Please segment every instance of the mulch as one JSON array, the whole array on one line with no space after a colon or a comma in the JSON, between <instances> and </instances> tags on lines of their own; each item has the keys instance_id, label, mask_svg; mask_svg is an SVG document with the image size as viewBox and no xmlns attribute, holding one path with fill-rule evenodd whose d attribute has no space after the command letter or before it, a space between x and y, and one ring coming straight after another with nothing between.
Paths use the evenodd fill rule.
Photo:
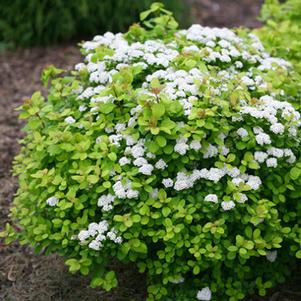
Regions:
<instances>
[{"instance_id":1,"label":"mulch","mask_svg":"<svg viewBox=\"0 0 301 301\"><path fill-rule=\"evenodd\" d=\"M109 301L140 301L145 300L145 279L135 271L134 267L124 266L116 266L120 282L118 288L109 293L105 293L101 290L89 288L89 278L68 273L61 258L56 255L46 256L42 254L33 254L30 248L14 243L8 246L0 241L0 301L92 301L96 300ZM19 149L18 140L22 138L22 123L18 118L18 113L15 109L36 90L41 90L40 74L44 67L51 64L64 69L71 69L80 59L80 54L78 48L70 45L62 45L46 48L38 48L18 50L0 54L0 230L8 220L9 208L14 194L17 188L17 180L12 176L11 169L13 159ZM262 0L242 0L238 1L222 0L213 1L209 0L187 0L191 6L192 15L194 22L214 26L242 26L255 27L261 25L256 19ZM269 297L265 298L255 296L248 301L294 301L301 300L300 288L301 278L300 272L293 280L271 292Z\"/></svg>"}]
</instances>

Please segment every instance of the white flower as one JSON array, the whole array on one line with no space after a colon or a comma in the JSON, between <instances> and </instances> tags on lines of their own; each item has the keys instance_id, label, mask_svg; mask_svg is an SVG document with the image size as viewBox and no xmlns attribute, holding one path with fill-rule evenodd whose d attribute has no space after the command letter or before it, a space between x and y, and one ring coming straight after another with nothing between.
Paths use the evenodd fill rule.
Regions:
<instances>
[{"instance_id":1,"label":"white flower","mask_svg":"<svg viewBox=\"0 0 301 301\"><path fill-rule=\"evenodd\" d=\"M254 158L258 163L262 163L267 159L268 155L267 153L260 151L256 151L254 154Z\"/></svg>"},{"instance_id":2,"label":"white flower","mask_svg":"<svg viewBox=\"0 0 301 301\"><path fill-rule=\"evenodd\" d=\"M147 161L146 159L142 157L139 157L135 159L133 163L135 166L140 167L149 163Z\"/></svg>"},{"instance_id":3,"label":"white flower","mask_svg":"<svg viewBox=\"0 0 301 301\"><path fill-rule=\"evenodd\" d=\"M254 85L255 84L254 80L246 76L243 76L241 79L241 80L245 85L250 86Z\"/></svg>"},{"instance_id":4,"label":"white flower","mask_svg":"<svg viewBox=\"0 0 301 301\"><path fill-rule=\"evenodd\" d=\"M208 149L207 147L205 154L204 152L203 157L204 159L213 157L217 155L218 154L218 150L217 147L213 146L214 145L209 144Z\"/></svg>"},{"instance_id":5,"label":"white flower","mask_svg":"<svg viewBox=\"0 0 301 301\"><path fill-rule=\"evenodd\" d=\"M285 129L285 127L280 123L275 123L271 125L270 130L275 134L283 134Z\"/></svg>"},{"instance_id":6,"label":"white flower","mask_svg":"<svg viewBox=\"0 0 301 301\"><path fill-rule=\"evenodd\" d=\"M146 155L147 158L152 159L156 158L156 155L152 153L148 152Z\"/></svg>"},{"instance_id":7,"label":"white flower","mask_svg":"<svg viewBox=\"0 0 301 301\"><path fill-rule=\"evenodd\" d=\"M286 161L287 162L291 164L292 164L296 161L296 157L292 151L291 149L284 149L283 152L284 152L284 156L289 157Z\"/></svg>"},{"instance_id":8,"label":"white flower","mask_svg":"<svg viewBox=\"0 0 301 301\"><path fill-rule=\"evenodd\" d=\"M124 156L125 157L121 157L118 162L119 162L120 165L123 166L130 163L131 162L129 158L128 160L128 158Z\"/></svg>"},{"instance_id":9,"label":"white flower","mask_svg":"<svg viewBox=\"0 0 301 301\"><path fill-rule=\"evenodd\" d=\"M246 137L247 135L248 137L248 131L247 130L243 128L240 128L236 131L238 135L242 138Z\"/></svg>"},{"instance_id":10,"label":"white flower","mask_svg":"<svg viewBox=\"0 0 301 301\"><path fill-rule=\"evenodd\" d=\"M262 183L261 179L257 176L254 176L250 175L249 177L248 175L248 180L246 184L250 186L251 188L255 190L259 189L259 187L260 187Z\"/></svg>"},{"instance_id":11,"label":"white flower","mask_svg":"<svg viewBox=\"0 0 301 301\"><path fill-rule=\"evenodd\" d=\"M105 130L105 132L109 134L109 133L113 133L114 131L114 129L112 128L106 127Z\"/></svg>"},{"instance_id":12,"label":"white flower","mask_svg":"<svg viewBox=\"0 0 301 301\"><path fill-rule=\"evenodd\" d=\"M259 145L270 144L272 143L269 135L265 133L261 133L257 134L255 138L256 138L256 140Z\"/></svg>"},{"instance_id":13,"label":"white flower","mask_svg":"<svg viewBox=\"0 0 301 301\"><path fill-rule=\"evenodd\" d=\"M100 242L96 240L92 240L89 244L89 246L88 244L89 248L96 250L96 251L100 250L101 245L102 246Z\"/></svg>"},{"instance_id":14,"label":"white flower","mask_svg":"<svg viewBox=\"0 0 301 301\"><path fill-rule=\"evenodd\" d=\"M120 142L122 139L122 135L118 134L117 135L113 134L114 135L110 135L109 138L109 142L114 145L119 146L120 146Z\"/></svg>"},{"instance_id":15,"label":"white flower","mask_svg":"<svg viewBox=\"0 0 301 301\"><path fill-rule=\"evenodd\" d=\"M208 194L204 199L204 201L209 202L217 203L218 202L218 198L216 194Z\"/></svg>"},{"instance_id":16,"label":"white flower","mask_svg":"<svg viewBox=\"0 0 301 301\"><path fill-rule=\"evenodd\" d=\"M139 169L139 173L140 172L145 175L151 175L152 172L154 168L151 164L146 164L142 165Z\"/></svg>"},{"instance_id":17,"label":"white flower","mask_svg":"<svg viewBox=\"0 0 301 301\"><path fill-rule=\"evenodd\" d=\"M253 130L254 134L258 134L263 133L263 129L260 127L254 127Z\"/></svg>"},{"instance_id":18,"label":"white flower","mask_svg":"<svg viewBox=\"0 0 301 301\"><path fill-rule=\"evenodd\" d=\"M181 137L176 140L176 145L174 147L174 151L180 154L181 155L185 155L187 151L189 148L189 147L186 143L188 139L184 137Z\"/></svg>"},{"instance_id":19,"label":"white flower","mask_svg":"<svg viewBox=\"0 0 301 301\"><path fill-rule=\"evenodd\" d=\"M275 148L276 147L271 147L267 150L267 154L268 154L277 158L281 158L283 157L285 153L283 149Z\"/></svg>"},{"instance_id":20,"label":"white flower","mask_svg":"<svg viewBox=\"0 0 301 301\"><path fill-rule=\"evenodd\" d=\"M78 235L78 239L81 241L84 241L90 237L90 235L89 231L85 230L81 230Z\"/></svg>"},{"instance_id":21,"label":"white flower","mask_svg":"<svg viewBox=\"0 0 301 301\"><path fill-rule=\"evenodd\" d=\"M107 233L107 237L112 241L118 244L120 244L122 242L122 238L118 236L117 235L117 231L113 228L112 230Z\"/></svg>"},{"instance_id":22,"label":"white flower","mask_svg":"<svg viewBox=\"0 0 301 301\"><path fill-rule=\"evenodd\" d=\"M93 222L91 223L90 223L88 227L88 231L90 235L91 236L95 236L99 231L100 230L99 225L98 223Z\"/></svg>"},{"instance_id":23,"label":"white flower","mask_svg":"<svg viewBox=\"0 0 301 301\"><path fill-rule=\"evenodd\" d=\"M227 168L225 169L226 175L227 173L230 177L235 178L239 176L240 174L240 170L236 167L232 167L234 168L229 169L231 168Z\"/></svg>"},{"instance_id":24,"label":"white flower","mask_svg":"<svg viewBox=\"0 0 301 301\"><path fill-rule=\"evenodd\" d=\"M244 183L243 179L239 178L233 178L232 181L233 184L237 186L238 186L242 183Z\"/></svg>"},{"instance_id":25,"label":"white flower","mask_svg":"<svg viewBox=\"0 0 301 301\"><path fill-rule=\"evenodd\" d=\"M212 296L212 295L211 291L209 287L206 287L204 288L199 291L198 291L197 295L197 299L199 300L206 301L210 301Z\"/></svg>"},{"instance_id":26,"label":"white flower","mask_svg":"<svg viewBox=\"0 0 301 301\"><path fill-rule=\"evenodd\" d=\"M58 204L59 200L59 199L53 196L49 198L46 200L46 203L50 206L56 206Z\"/></svg>"},{"instance_id":27,"label":"white flower","mask_svg":"<svg viewBox=\"0 0 301 301\"><path fill-rule=\"evenodd\" d=\"M112 203L114 202L115 198L116 197L111 194L107 194L109 195L102 195L98 200L98 206L102 208L104 212L105 211L109 211L113 209Z\"/></svg>"},{"instance_id":28,"label":"white flower","mask_svg":"<svg viewBox=\"0 0 301 301\"><path fill-rule=\"evenodd\" d=\"M193 140L190 144L190 149L192 149L196 151L200 150L201 148L202 147L200 142L196 140Z\"/></svg>"},{"instance_id":29,"label":"white flower","mask_svg":"<svg viewBox=\"0 0 301 301\"><path fill-rule=\"evenodd\" d=\"M126 129L126 125L123 123L118 123L115 125L115 129L117 133L118 133Z\"/></svg>"},{"instance_id":30,"label":"white flower","mask_svg":"<svg viewBox=\"0 0 301 301\"><path fill-rule=\"evenodd\" d=\"M129 135L125 135L127 136L124 136L125 141L126 139L126 144L127 146L131 146L135 144L136 143L135 139L131 136Z\"/></svg>"},{"instance_id":31,"label":"white flower","mask_svg":"<svg viewBox=\"0 0 301 301\"><path fill-rule=\"evenodd\" d=\"M85 68L87 66L83 63L79 63L75 65L75 70L79 71Z\"/></svg>"},{"instance_id":32,"label":"white flower","mask_svg":"<svg viewBox=\"0 0 301 301\"><path fill-rule=\"evenodd\" d=\"M87 109L86 105L80 105L79 110L81 112L85 111Z\"/></svg>"},{"instance_id":33,"label":"white flower","mask_svg":"<svg viewBox=\"0 0 301 301\"><path fill-rule=\"evenodd\" d=\"M99 227L98 229L99 233L103 233L107 231L109 226L108 222L105 220L102 221L98 223Z\"/></svg>"},{"instance_id":34,"label":"white flower","mask_svg":"<svg viewBox=\"0 0 301 301\"><path fill-rule=\"evenodd\" d=\"M126 192L125 188L122 184L121 181L117 181L113 186L113 188L115 195L119 198L125 198L126 196Z\"/></svg>"},{"instance_id":35,"label":"white flower","mask_svg":"<svg viewBox=\"0 0 301 301\"><path fill-rule=\"evenodd\" d=\"M71 116L69 116L65 118L64 121L69 124L75 123L77 121Z\"/></svg>"},{"instance_id":36,"label":"white flower","mask_svg":"<svg viewBox=\"0 0 301 301\"><path fill-rule=\"evenodd\" d=\"M237 202L241 203L245 203L248 199L248 198L245 194L241 193L239 193L239 199L237 199Z\"/></svg>"},{"instance_id":37,"label":"white flower","mask_svg":"<svg viewBox=\"0 0 301 301\"><path fill-rule=\"evenodd\" d=\"M185 282L185 280L182 276L181 278L170 280L171 283L176 284L180 284Z\"/></svg>"},{"instance_id":38,"label":"white flower","mask_svg":"<svg viewBox=\"0 0 301 301\"><path fill-rule=\"evenodd\" d=\"M178 172L177 175L176 180L174 185L174 189L178 191L192 187L193 183L193 181L191 181L191 178L183 172Z\"/></svg>"},{"instance_id":39,"label":"white flower","mask_svg":"<svg viewBox=\"0 0 301 301\"><path fill-rule=\"evenodd\" d=\"M173 185L173 180L169 178L166 178L162 180L162 184L167 188L174 186Z\"/></svg>"},{"instance_id":40,"label":"white flower","mask_svg":"<svg viewBox=\"0 0 301 301\"><path fill-rule=\"evenodd\" d=\"M221 204L221 205L223 209L223 210L227 211L233 209L235 207L235 203L231 200L229 201L223 201Z\"/></svg>"},{"instance_id":41,"label":"white flower","mask_svg":"<svg viewBox=\"0 0 301 301\"><path fill-rule=\"evenodd\" d=\"M163 159L160 159L160 160L156 162L155 167L155 168L164 170L167 166L167 165Z\"/></svg>"},{"instance_id":42,"label":"white flower","mask_svg":"<svg viewBox=\"0 0 301 301\"><path fill-rule=\"evenodd\" d=\"M137 198L139 195L139 191L131 189L129 189L126 193L126 197L130 199Z\"/></svg>"},{"instance_id":43,"label":"white flower","mask_svg":"<svg viewBox=\"0 0 301 301\"><path fill-rule=\"evenodd\" d=\"M276 250L274 251L267 251L266 253L266 257L268 261L273 262L276 260L277 256L277 252Z\"/></svg>"},{"instance_id":44,"label":"white flower","mask_svg":"<svg viewBox=\"0 0 301 301\"><path fill-rule=\"evenodd\" d=\"M131 152L133 157L136 158L141 157L143 156L145 151L143 146L139 145L141 144L136 144L136 145L132 147Z\"/></svg>"},{"instance_id":45,"label":"white flower","mask_svg":"<svg viewBox=\"0 0 301 301\"><path fill-rule=\"evenodd\" d=\"M229 154L230 150L230 149L223 145L224 146L219 147L219 151L223 156L227 156Z\"/></svg>"},{"instance_id":46,"label":"white flower","mask_svg":"<svg viewBox=\"0 0 301 301\"><path fill-rule=\"evenodd\" d=\"M276 168L278 164L277 161L277 159L275 158L270 158L266 160L266 163L267 167L272 167Z\"/></svg>"},{"instance_id":47,"label":"white flower","mask_svg":"<svg viewBox=\"0 0 301 301\"><path fill-rule=\"evenodd\" d=\"M296 127L290 126L292 127L289 127L288 131L290 136L296 137L295 136L297 135L297 131Z\"/></svg>"},{"instance_id":48,"label":"white flower","mask_svg":"<svg viewBox=\"0 0 301 301\"><path fill-rule=\"evenodd\" d=\"M128 127L133 127L136 123L136 119L137 121L136 117L131 117L128 121L128 125L127 123Z\"/></svg>"}]
</instances>

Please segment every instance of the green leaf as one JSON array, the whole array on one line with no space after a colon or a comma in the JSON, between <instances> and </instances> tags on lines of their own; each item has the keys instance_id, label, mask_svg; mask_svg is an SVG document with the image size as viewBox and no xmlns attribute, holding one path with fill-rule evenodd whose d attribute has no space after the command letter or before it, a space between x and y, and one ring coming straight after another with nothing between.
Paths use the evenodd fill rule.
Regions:
<instances>
[{"instance_id":1,"label":"green leaf","mask_svg":"<svg viewBox=\"0 0 301 301\"><path fill-rule=\"evenodd\" d=\"M299 250L296 254L296 258L301 259L301 250Z\"/></svg>"},{"instance_id":2,"label":"green leaf","mask_svg":"<svg viewBox=\"0 0 301 301\"><path fill-rule=\"evenodd\" d=\"M194 266L193 270L193 274L196 275L198 275L200 272L200 268L197 264L196 266Z\"/></svg>"},{"instance_id":3,"label":"green leaf","mask_svg":"<svg viewBox=\"0 0 301 301\"><path fill-rule=\"evenodd\" d=\"M69 271L71 272L75 272L79 270L80 270L81 266L78 260L74 259L70 259L65 262L66 264L66 265L70 266L69 267Z\"/></svg>"},{"instance_id":4,"label":"green leaf","mask_svg":"<svg viewBox=\"0 0 301 301\"><path fill-rule=\"evenodd\" d=\"M297 168L298 167L293 167L290 171L290 175L291 179L296 180L300 177L301 173L301 169Z\"/></svg>"},{"instance_id":5,"label":"green leaf","mask_svg":"<svg viewBox=\"0 0 301 301\"><path fill-rule=\"evenodd\" d=\"M112 152L108 154L108 158L112 161L116 161L117 159L117 155L113 152Z\"/></svg>"},{"instance_id":6,"label":"green leaf","mask_svg":"<svg viewBox=\"0 0 301 301\"><path fill-rule=\"evenodd\" d=\"M162 213L164 217L167 217L170 213L171 212L170 208L166 207L165 206L162 210Z\"/></svg>"},{"instance_id":7,"label":"green leaf","mask_svg":"<svg viewBox=\"0 0 301 301\"><path fill-rule=\"evenodd\" d=\"M164 137L159 135L159 136L156 137L155 140L157 144L161 147L165 147L167 142L165 138Z\"/></svg>"},{"instance_id":8,"label":"green leaf","mask_svg":"<svg viewBox=\"0 0 301 301\"><path fill-rule=\"evenodd\" d=\"M238 235L236 237L236 244L238 247L243 245L244 241L244 238L242 236Z\"/></svg>"},{"instance_id":9,"label":"green leaf","mask_svg":"<svg viewBox=\"0 0 301 301\"><path fill-rule=\"evenodd\" d=\"M89 175L87 178L88 182L92 184L94 184L98 182L99 180L99 176L97 175Z\"/></svg>"},{"instance_id":10,"label":"green leaf","mask_svg":"<svg viewBox=\"0 0 301 301\"><path fill-rule=\"evenodd\" d=\"M239 249L237 247L233 245L234 246L229 246L227 249L228 251L233 252L235 252Z\"/></svg>"},{"instance_id":11,"label":"green leaf","mask_svg":"<svg viewBox=\"0 0 301 301\"><path fill-rule=\"evenodd\" d=\"M160 103L155 103L157 104L154 104L151 108L153 116L157 119L158 119L162 116L163 116L165 112L165 108L164 104Z\"/></svg>"}]
</instances>

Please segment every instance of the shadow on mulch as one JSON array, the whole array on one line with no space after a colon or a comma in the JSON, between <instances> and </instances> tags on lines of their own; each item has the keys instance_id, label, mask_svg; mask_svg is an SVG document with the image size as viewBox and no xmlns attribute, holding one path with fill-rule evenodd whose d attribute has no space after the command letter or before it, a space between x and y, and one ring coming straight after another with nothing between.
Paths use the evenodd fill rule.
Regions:
<instances>
[{"instance_id":1,"label":"shadow on mulch","mask_svg":"<svg viewBox=\"0 0 301 301\"><path fill-rule=\"evenodd\" d=\"M16 243L6 246L0 242L0 301L93 301L97 300L108 301L145 301L145 277L137 273L134 268L128 266L116 267L119 278L119 287L108 294L98 289L89 288L89 278L70 274L64 265L62 259L55 255L48 256L40 255L34 255L29 248L20 246ZM41 90L40 76L42 69L50 63L62 68L69 69L81 59L78 49L69 45L44 48L26 49L0 55L0 184L0 230L8 220L9 207L17 187L16 179L11 174L11 167L12 161L19 148L17 142L22 136L20 129L22 124L18 119L15 109L36 90ZM202 24L218 26L234 26L243 25L255 27L259 25L255 17L259 9L260 0L243 0L239 1L221 0L216 1L206 0L187 0L191 4L194 21ZM300 289L301 277L301 271L293 280L271 292L269 297L263 298L255 296L247 301L301 301Z\"/></svg>"}]
</instances>

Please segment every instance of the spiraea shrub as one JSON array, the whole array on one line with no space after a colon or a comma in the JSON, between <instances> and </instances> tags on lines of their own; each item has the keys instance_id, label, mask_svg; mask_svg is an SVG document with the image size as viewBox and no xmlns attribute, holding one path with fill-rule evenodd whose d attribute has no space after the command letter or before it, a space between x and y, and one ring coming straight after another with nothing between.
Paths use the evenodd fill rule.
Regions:
<instances>
[{"instance_id":1,"label":"spiraea shrub","mask_svg":"<svg viewBox=\"0 0 301 301\"><path fill-rule=\"evenodd\" d=\"M258 293L263 296L267 289L284 280L301 255L300 161L300 116L280 82L289 79L292 67L285 60L270 56L255 35L237 31L193 25L188 30L178 30L172 15L159 4L153 4L151 9L141 14L142 23L131 27L126 34L107 33L82 44L83 61L67 74L58 74L63 71L48 67L43 76L45 83L51 81L46 99L38 92L22 105L21 118L27 119L26 136L22 141L23 146L15 161L14 171L19 177L19 188L10 214L15 224L6 226L7 241L16 240L48 253L57 252L63 256L71 271L91 276L91 285L109 290L117 285L116 274L110 268L112 262L135 263L141 273L147 273L147 300L190 300L242 300L247 294Z\"/></svg>"}]
</instances>

